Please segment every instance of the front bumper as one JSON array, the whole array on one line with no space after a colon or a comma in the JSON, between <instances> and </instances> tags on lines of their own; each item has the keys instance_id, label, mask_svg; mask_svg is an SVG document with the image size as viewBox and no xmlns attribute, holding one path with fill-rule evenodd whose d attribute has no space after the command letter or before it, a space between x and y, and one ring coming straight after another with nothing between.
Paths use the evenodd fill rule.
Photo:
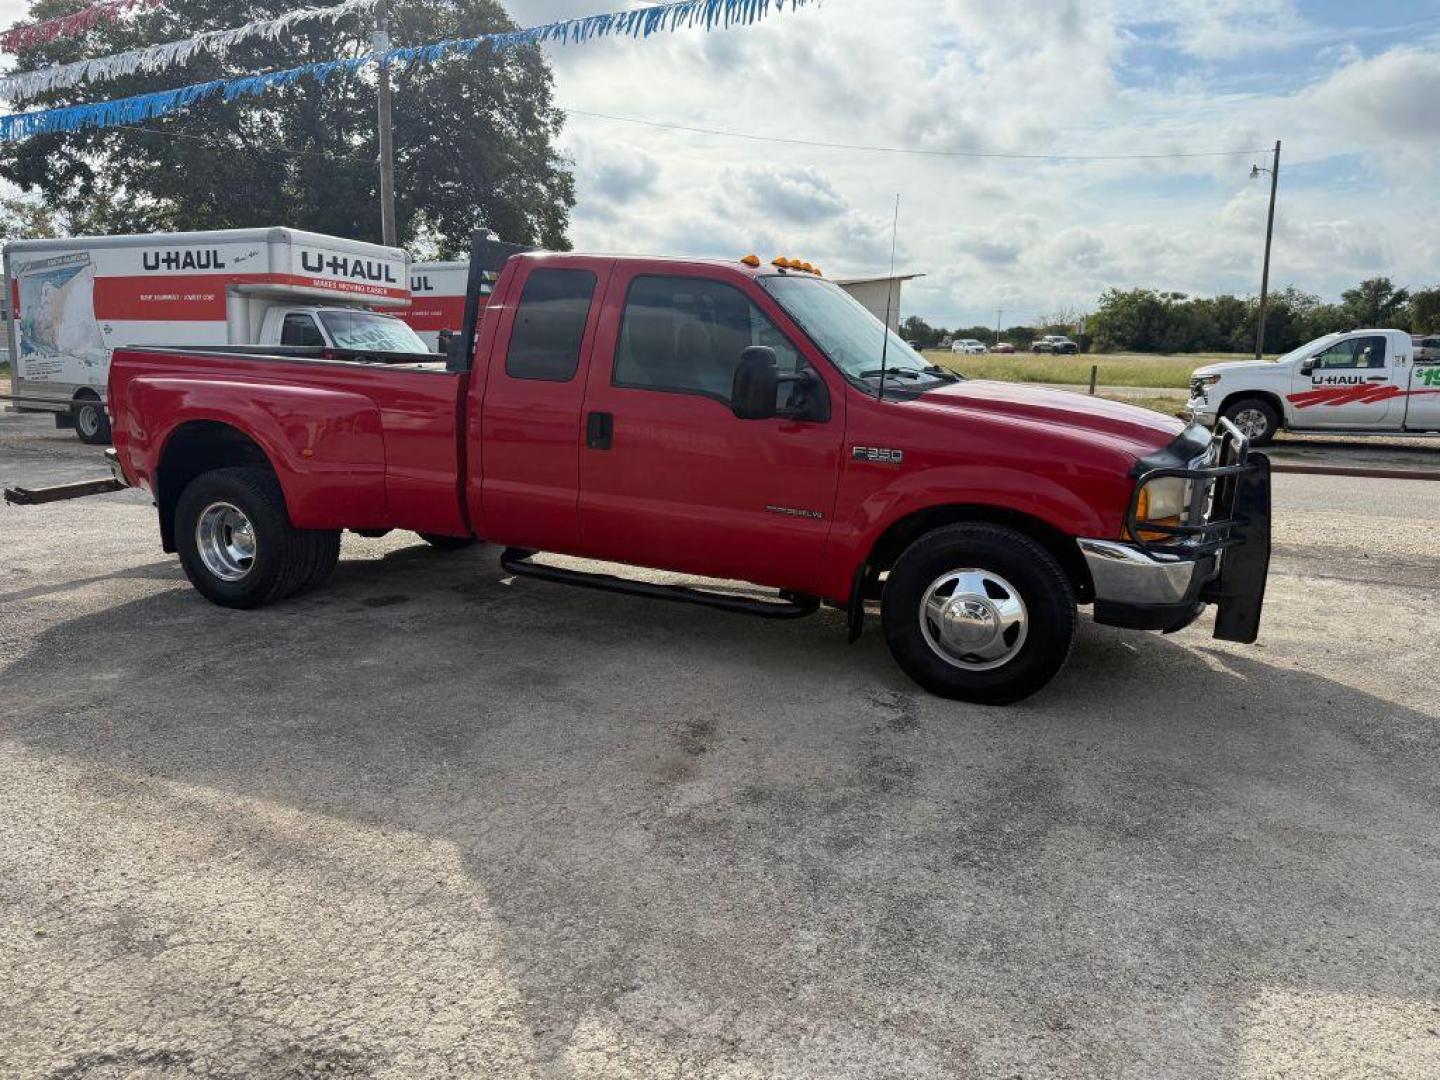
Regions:
<instances>
[{"instance_id":1,"label":"front bumper","mask_svg":"<svg viewBox=\"0 0 1440 1080\"><path fill-rule=\"evenodd\" d=\"M1205 605L1200 599L1201 590L1217 576L1218 556L1164 560L1153 557L1136 545L1097 539L1080 539L1078 543L1088 565L1095 588L1094 617L1096 622L1128 628L1172 632L1188 626L1203 612Z\"/></svg>"},{"instance_id":2,"label":"front bumper","mask_svg":"<svg viewBox=\"0 0 1440 1080\"><path fill-rule=\"evenodd\" d=\"M1187 403L1185 410L1187 416L1193 421L1212 429L1216 426L1218 414L1218 403L1210 401L1204 394L1192 396Z\"/></svg>"},{"instance_id":3,"label":"front bumper","mask_svg":"<svg viewBox=\"0 0 1440 1080\"><path fill-rule=\"evenodd\" d=\"M1214 637L1250 644L1257 636L1269 564L1271 515L1269 458L1250 452L1247 439L1228 421L1221 420L1202 464L1169 463L1161 456L1143 463L1126 523L1127 542L1085 538L1078 541L1095 585L1095 621L1135 629L1179 630L1193 622L1210 602L1217 605ZM1189 523L1175 526L1137 520L1136 512L1140 490L1148 481L1164 477L1182 477L1191 484Z\"/></svg>"}]
</instances>

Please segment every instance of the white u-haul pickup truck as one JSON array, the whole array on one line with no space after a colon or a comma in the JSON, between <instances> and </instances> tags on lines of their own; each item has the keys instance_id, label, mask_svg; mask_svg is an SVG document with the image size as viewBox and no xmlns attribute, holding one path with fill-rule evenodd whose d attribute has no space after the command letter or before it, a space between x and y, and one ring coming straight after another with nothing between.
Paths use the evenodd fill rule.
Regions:
<instances>
[{"instance_id":1,"label":"white u-haul pickup truck","mask_svg":"<svg viewBox=\"0 0 1440 1080\"><path fill-rule=\"evenodd\" d=\"M1282 428L1289 431L1365 435L1440 434L1440 359L1416 346L1409 333L1396 330L1364 329L1326 335L1272 361L1246 361L1214 364L1197 369L1191 377L1188 410L1196 420L1213 428L1219 415L1228 418L1256 445L1265 445Z\"/></svg>"},{"instance_id":2,"label":"white u-haul pickup truck","mask_svg":"<svg viewBox=\"0 0 1440 1080\"><path fill-rule=\"evenodd\" d=\"M12 406L22 410L54 412L58 427L72 427L85 443L109 441L109 425L104 405L111 352L125 346L273 346L384 353L427 353L428 349L403 321L371 309L402 309L410 303L409 259L404 250L282 228L14 241L4 245L4 268L10 300L7 328L14 367Z\"/></svg>"}]
</instances>

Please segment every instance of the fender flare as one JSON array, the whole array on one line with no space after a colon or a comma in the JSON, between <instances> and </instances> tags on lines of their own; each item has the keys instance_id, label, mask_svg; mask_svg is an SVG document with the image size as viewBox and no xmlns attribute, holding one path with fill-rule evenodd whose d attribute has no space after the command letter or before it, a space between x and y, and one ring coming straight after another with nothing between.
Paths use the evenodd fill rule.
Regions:
<instances>
[{"instance_id":1,"label":"fender flare","mask_svg":"<svg viewBox=\"0 0 1440 1080\"><path fill-rule=\"evenodd\" d=\"M280 483L292 521L299 528L323 529L384 523L387 516L385 481L386 460L382 419L378 407L366 396L350 391L221 380L200 382L192 378L140 377L129 384L127 405L143 429L144 417L164 417L165 427L146 440L142 457L149 478L155 483L174 437L187 423L208 422L230 427L259 447Z\"/></svg>"}]
</instances>

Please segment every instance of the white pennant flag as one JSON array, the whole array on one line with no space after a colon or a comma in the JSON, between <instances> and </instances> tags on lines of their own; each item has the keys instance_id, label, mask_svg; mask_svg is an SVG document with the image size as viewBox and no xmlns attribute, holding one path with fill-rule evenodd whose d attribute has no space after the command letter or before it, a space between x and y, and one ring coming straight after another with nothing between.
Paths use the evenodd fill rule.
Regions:
<instances>
[{"instance_id":1,"label":"white pennant flag","mask_svg":"<svg viewBox=\"0 0 1440 1080\"><path fill-rule=\"evenodd\" d=\"M193 37L96 58L0 77L0 99L12 100L28 98L40 93L130 74L138 71L153 72L185 64L199 52L221 55L238 42L255 38L275 40L297 23L309 20L337 21L349 15L371 12L379 0L346 0L329 7L299 9L271 19L255 21L233 29L206 32Z\"/></svg>"}]
</instances>

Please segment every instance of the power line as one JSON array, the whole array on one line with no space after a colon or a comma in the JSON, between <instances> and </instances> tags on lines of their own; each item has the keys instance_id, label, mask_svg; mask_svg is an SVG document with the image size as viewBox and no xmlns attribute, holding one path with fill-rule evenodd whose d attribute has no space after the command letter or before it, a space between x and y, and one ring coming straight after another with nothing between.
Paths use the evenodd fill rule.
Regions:
<instances>
[{"instance_id":1,"label":"power line","mask_svg":"<svg viewBox=\"0 0 1440 1080\"><path fill-rule=\"evenodd\" d=\"M157 136L200 143L219 149L232 151L240 149L263 153L283 154L298 157L309 157L327 161L362 161L361 153L330 153L323 151L301 149L273 143L246 144L242 147L216 138L192 135L182 132L164 129L137 127L118 127L104 130L108 132Z\"/></svg>"},{"instance_id":2,"label":"power line","mask_svg":"<svg viewBox=\"0 0 1440 1080\"><path fill-rule=\"evenodd\" d=\"M1163 152L1123 154L1024 153L944 150L908 147L830 142L741 132L664 122L577 109L560 107L568 114L641 126L752 141L818 148L939 157L1053 161L1120 161L1243 156L1269 152L1268 148L1189 152Z\"/></svg>"}]
</instances>

